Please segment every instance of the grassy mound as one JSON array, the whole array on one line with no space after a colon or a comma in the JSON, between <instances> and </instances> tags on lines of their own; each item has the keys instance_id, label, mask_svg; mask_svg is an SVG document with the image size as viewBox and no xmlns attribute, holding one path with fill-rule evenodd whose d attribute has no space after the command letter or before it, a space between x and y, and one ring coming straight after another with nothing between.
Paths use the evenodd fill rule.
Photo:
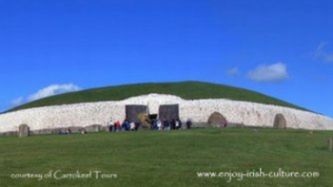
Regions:
<instances>
[{"instance_id":1,"label":"grassy mound","mask_svg":"<svg viewBox=\"0 0 333 187\"><path fill-rule=\"evenodd\" d=\"M46 106L78 103L102 101L117 100L122 100L130 97L152 93L169 94L176 95L185 99L197 99L220 98L224 98L234 100L255 102L260 103L277 105L295 108L305 110L305 109L286 102L260 93L244 89L228 86L216 84L190 81L191 82L162 83L155 83L137 84L117 86L108 87L92 89L69 93L50 97L28 103L14 108L10 111L25 109L29 108Z\"/></svg>"},{"instance_id":2,"label":"grassy mound","mask_svg":"<svg viewBox=\"0 0 333 187\"><path fill-rule=\"evenodd\" d=\"M183 131L163 132L144 131L123 133L101 133L82 135L66 135L35 136L26 138L8 137L0 137L0 186L132 186L212 186L291 186L331 186L333 182L333 164L332 153L327 150L326 140L333 132L315 132L311 134L307 131L297 130L257 129L259 130L247 129L228 128L226 129L196 129ZM241 182L234 178L229 184L226 178L199 178L197 172L245 172L260 169L266 172L277 172L280 167L283 171L312 172L320 172L320 178L244 178ZM78 170L82 173L98 170L108 174L113 172L119 176L115 179L69 179L57 180L50 178L39 181L35 179L11 179L10 174L38 173L47 173L51 170L60 170L64 173L73 173Z\"/></svg>"}]
</instances>

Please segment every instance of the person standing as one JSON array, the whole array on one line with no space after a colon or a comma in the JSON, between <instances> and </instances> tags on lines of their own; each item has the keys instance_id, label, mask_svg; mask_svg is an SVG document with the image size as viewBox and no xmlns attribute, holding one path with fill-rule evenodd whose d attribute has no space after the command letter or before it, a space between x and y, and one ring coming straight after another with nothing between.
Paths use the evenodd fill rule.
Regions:
<instances>
[{"instance_id":1,"label":"person standing","mask_svg":"<svg viewBox=\"0 0 333 187\"><path fill-rule=\"evenodd\" d=\"M112 122L112 118L109 122L108 127L109 132L113 132L114 130L114 123Z\"/></svg>"},{"instance_id":2,"label":"person standing","mask_svg":"<svg viewBox=\"0 0 333 187\"><path fill-rule=\"evenodd\" d=\"M136 122L135 125L135 131L139 131L137 130L139 129L141 124L139 123L141 122Z\"/></svg>"},{"instance_id":3,"label":"person standing","mask_svg":"<svg viewBox=\"0 0 333 187\"><path fill-rule=\"evenodd\" d=\"M179 119L177 120L179 125L179 129L182 129L182 121Z\"/></svg>"},{"instance_id":4,"label":"person standing","mask_svg":"<svg viewBox=\"0 0 333 187\"><path fill-rule=\"evenodd\" d=\"M176 121L177 120L173 119L171 121L171 130L175 130L176 128Z\"/></svg>"},{"instance_id":5,"label":"person standing","mask_svg":"<svg viewBox=\"0 0 333 187\"><path fill-rule=\"evenodd\" d=\"M186 123L186 125L187 129L191 129L192 125L192 120L190 119L188 119Z\"/></svg>"},{"instance_id":6,"label":"person standing","mask_svg":"<svg viewBox=\"0 0 333 187\"><path fill-rule=\"evenodd\" d=\"M175 122L175 128L177 131L180 127L179 121L177 119Z\"/></svg>"},{"instance_id":7,"label":"person standing","mask_svg":"<svg viewBox=\"0 0 333 187\"><path fill-rule=\"evenodd\" d=\"M170 131L170 122L167 120L166 119L163 123L163 130Z\"/></svg>"},{"instance_id":8,"label":"person standing","mask_svg":"<svg viewBox=\"0 0 333 187\"><path fill-rule=\"evenodd\" d=\"M128 120L126 119L125 119L122 125L122 130L127 131L131 130L130 129L130 124Z\"/></svg>"},{"instance_id":9,"label":"person standing","mask_svg":"<svg viewBox=\"0 0 333 187\"><path fill-rule=\"evenodd\" d=\"M121 127L120 121L118 121L120 120L116 121L114 126L115 128L116 133L117 132L120 131Z\"/></svg>"},{"instance_id":10,"label":"person standing","mask_svg":"<svg viewBox=\"0 0 333 187\"><path fill-rule=\"evenodd\" d=\"M131 122L130 125L130 130L133 131L134 131L136 126L134 122Z\"/></svg>"},{"instance_id":11,"label":"person standing","mask_svg":"<svg viewBox=\"0 0 333 187\"><path fill-rule=\"evenodd\" d=\"M162 130L162 124L160 120L158 119L156 120L157 126L157 128L159 131Z\"/></svg>"}]
</instances>

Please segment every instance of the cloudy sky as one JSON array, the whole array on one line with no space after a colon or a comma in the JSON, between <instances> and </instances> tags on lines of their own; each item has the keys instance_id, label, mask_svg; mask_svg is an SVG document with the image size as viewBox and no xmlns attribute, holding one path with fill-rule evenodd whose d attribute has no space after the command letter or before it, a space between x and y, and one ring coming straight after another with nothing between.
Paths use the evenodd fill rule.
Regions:
<instances>
[{"instance_id":1,"label":"cloudy sky","mask_svg":"<svg viewBox=\"0 0 333 187\"><path fill-rule=\"evenodd\" d=\"M17 105L51 95L94 87L127 83L191 80L199 80L227 84L259 91L333 117L333 20L333 2L321 0L305 0L299 1L281 0L277 1L269 0L147 0L70 0L45 1L39 0L0 0L0 111Z\"/></svg>"}]
</instances>

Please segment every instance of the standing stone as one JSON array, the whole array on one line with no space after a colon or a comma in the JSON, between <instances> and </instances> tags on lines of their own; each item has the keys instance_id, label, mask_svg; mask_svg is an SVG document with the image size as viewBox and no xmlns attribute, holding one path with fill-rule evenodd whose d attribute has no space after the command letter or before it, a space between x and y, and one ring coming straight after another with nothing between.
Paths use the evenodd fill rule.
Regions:
<instances>
[{"instance_id":1,"label":"standing stone","mask_svg":"<svg viewBox=\"0 0 333 187\"><path fill-rule=\"evenodd\" d=\"M20 137L25 137L29 136L30 132L30 129L28 125L24 124L23 124L19 126L18 135Z\"/></svg>"},{"instance_id":2,"label":"standing stone","mask_svg":"<svg viewBox=\"0 0 333 187\"><path fill-rule=\"evenodd\" d=\"M83 134L87 134L87 131L83 128L82 128L79 130L80 134L85 135Z\"/></svg>"},{"instance_id":3,"label":"standing stone","mask_svg":"<svg viewBox=\"0 0 333 187\"><path fill-rule=\"evenodd\" d=\"M285 116L281 114L277 114L274 119L274 125L273 123L274 128L285 129L287 128L287 122L285 117L283 117Z\"/></svg>"},{"instance_id":4,"label":"standing stone","mask_svg":"<svg viewBox=\"0 0 333 187\"><path fill-rule=\"evenodd\" d=\"M328 148L330 152L333 152L333 138L332 137L328 139Z\"/></svg>"},{"instance_id":5,"label":"standing stone","mask_svg":"<svg viewBox=\"0 0 333 187\"><path fill-rule=\"evenodd\" d=\"M100 132L102 128L102 126L100 125L94 124L96 125L92 125L85 127L86 132Z\"/></svg>"},{"instance_id":6,"label":"standing stone","mask_svg":"<svg viewBox=\"0 0 333 187\"><path fill-rule=\"evenodd\" d=\"M215 112L211 114L208 120L208 122L209 126L216 127L224 128L227 127L228 124L226 119L222 114L218 112Z\"/></svg>"}]
</instances>

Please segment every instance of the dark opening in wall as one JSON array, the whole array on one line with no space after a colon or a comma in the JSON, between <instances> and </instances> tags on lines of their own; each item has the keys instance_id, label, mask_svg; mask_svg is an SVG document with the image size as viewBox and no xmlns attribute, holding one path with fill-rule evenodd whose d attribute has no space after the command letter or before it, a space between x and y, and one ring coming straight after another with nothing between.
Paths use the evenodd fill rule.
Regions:
<instances>
[{"instance_id":1,"label":"dark opening in wall","mask_svg":"<svg viewBox=\"0 0 333 187\"><path fill-rule=\"evenodd\" d=\"M140 122L140 116L138 115L143 114L148 114L148 107L144 105L126 105L126 118L131 122L136 122L134 123Z\"/></svg>"},{"instance_id":2,"label":"dark opening in wall","mask_svg":"<svg viewBox=\"0 0 333 187\"><path fill-rule=\"evenodd\" d=\"M179 105L161 105L159 108L159 118L161 121L165 121L178 120L179 118Z\"/></svg>"}]
</instances>

